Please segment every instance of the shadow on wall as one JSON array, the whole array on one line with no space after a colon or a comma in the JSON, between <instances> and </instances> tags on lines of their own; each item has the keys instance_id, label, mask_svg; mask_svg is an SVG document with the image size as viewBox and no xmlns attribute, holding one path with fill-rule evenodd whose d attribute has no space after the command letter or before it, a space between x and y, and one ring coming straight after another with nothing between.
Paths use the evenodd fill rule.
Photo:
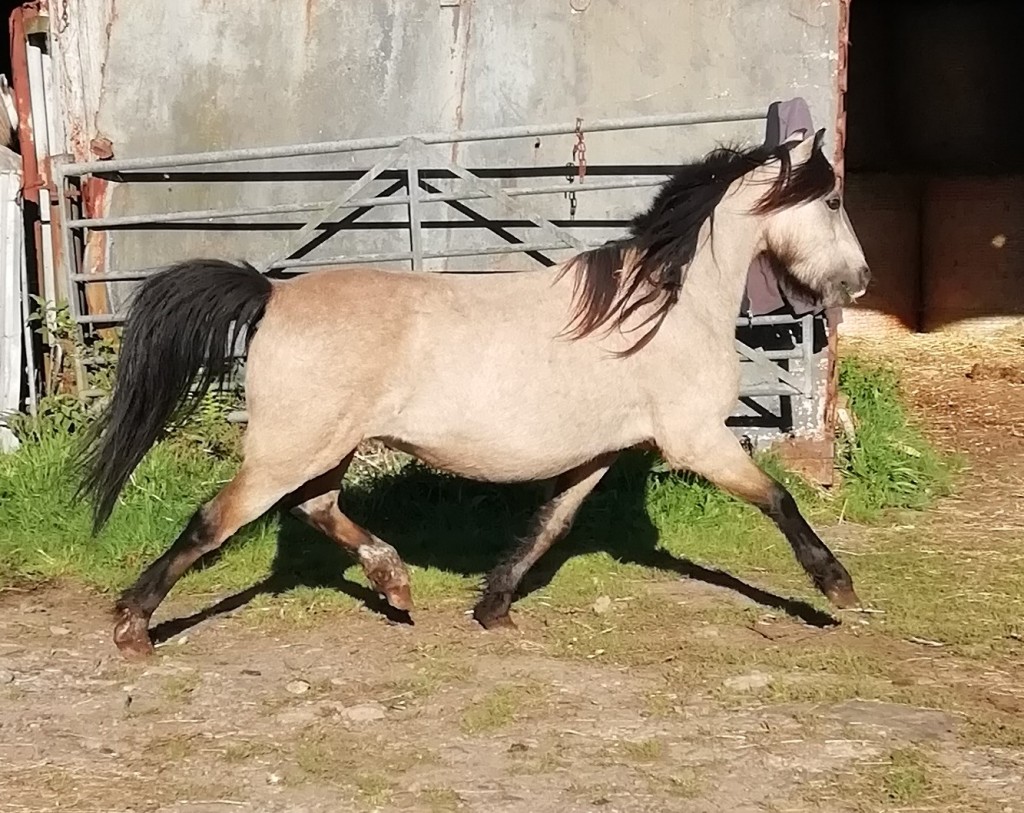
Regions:
<instances>
[{"instance_id":1,"label":"shadow on wall","mask_svg":"<svg viewBox=\"0 0 1024 813\"><path fill-rule=\"evenodd\" d=\"M846 184L846 207L872 268L873 280L868 294L846 314L849 323L874 330L898 329L933 331L953 327L985 331L1024 318L1024 175L985 177L927 177L873 173L849 173Z\"/></svg>"},{"instance_id":2,"label":"shadow on wall","mask_svg":"<svg viewBox=\"0 0 1024 813\"><path fill-rule=\"evenodd\" d=\"M1019 134L1024 126L1024 108L1014 103L1019 65L1019 31L1024 29L1024 4L1016 0L979 0L970 4L948 0L860 0L852 4L846 146L847 208L873 270L873 289L859 307L850 310L846 327L865 325L880 329L938 330L952 326L998 327L1024 317L1024 150L1020 149Z\"/></svg>"}]
</instances>

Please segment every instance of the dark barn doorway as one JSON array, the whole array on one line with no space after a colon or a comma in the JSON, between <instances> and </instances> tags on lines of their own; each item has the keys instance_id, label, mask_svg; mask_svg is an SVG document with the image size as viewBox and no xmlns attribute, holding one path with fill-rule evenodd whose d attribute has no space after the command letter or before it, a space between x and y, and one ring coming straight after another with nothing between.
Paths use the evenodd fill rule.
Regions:
<instances>
[{"instance_id":1,"label":"dark barn doorway","mask_svg":"<svg viewBox=\"0 0 1024 813\"><path fill-rule=\"evenodd\" d=\"M1024 3L1016 0L855 0L851 3L846 146L847 206L874 271L875 286L860 308L850 312L851 332L882 333L892 330L935 330L951 327L984 331L1024 317L1024 117L1019 89L1024 71L1020 35L1024 28Z\"/></svg>"}]
</instances>

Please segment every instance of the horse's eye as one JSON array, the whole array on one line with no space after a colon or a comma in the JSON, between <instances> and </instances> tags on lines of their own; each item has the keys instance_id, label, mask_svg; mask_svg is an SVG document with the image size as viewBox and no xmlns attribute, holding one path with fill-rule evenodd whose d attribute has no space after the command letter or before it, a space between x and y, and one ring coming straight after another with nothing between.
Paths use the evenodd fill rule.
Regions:
<instances>
[{"instance_id":1,"label":"horse's eye","mask_svg":"<svg viewBox=\"0 0 1024 813\"><path fill-rule=\"evenodd\" d=\"M832 197L826 201L828 208L833 211L838 211L841 206L841 201L839 197Z\"/></svg>"}]
</instances>

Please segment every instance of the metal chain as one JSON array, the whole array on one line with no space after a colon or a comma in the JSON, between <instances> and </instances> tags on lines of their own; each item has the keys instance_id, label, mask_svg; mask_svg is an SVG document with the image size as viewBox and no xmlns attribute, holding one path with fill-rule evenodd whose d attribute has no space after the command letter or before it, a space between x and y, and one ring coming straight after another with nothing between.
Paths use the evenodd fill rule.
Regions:
<instances>
[{"instance_id":1,"label":"metal chain","mask_svg":"<svg viewBox=\"0 0 1024 813\"><path fill-rule=\"evenodd\" d=\"M583 122L582 118L577 118L575 127L576 143L573 148L573 160L577 162L577 170L580 183L584 182L587 170L585 137L582 127Z\"/></svg>"},{"instance_id":2,"label":"metal chain","mask_svg":"<svg viewBox=\"0 0 1024 813\"><path fill-rule=\"evenodd\" d=\"M585 138L582 128L582 119L577 117L575 130L576 140L572 150L572 161L566 163L567 172L566 179L571 185L578 179L580 183L584 182L586 174L586 149ZM569 219L574 221L577 209L577 198L575 189L564 194L569 202Z\"/></svg>"},{"instance_id":3,"label":"metal chain","mask_svg":"<svg viewBox=\"0 0 1024 813\"><path fill-rule=\"evenodd\" d=\"M564 193L564 197L568 199L569 205L569 218L574 221L577 208L577 200L575 190ZM569 184L574 183L577 176L573 171L576 167L571 161L566 163L567 172L565 177Z\"/></svg>"},{"instance_id":4,"label":"metal chain","mask_svg":"<svg viewBox=\"0 0 1024 813\"><path fill-rule=\"evenodd\" d=\"M59 35L64 33L67 29L69 25L68 12L68 8L70 0L61 0L61 8L60 20L55 32Z\"/></svg>"},{"instance_id":5,"label":"metal chain","mask_svg":"<svg viewBox=\"0 0 1024 813\"><path fill-rule=\"evenodd\" d=\"M53 27L53 33L58 36L68 31L68 5L72 0L60 0L60 16L57 17L56 22Z\"/></svg>"}]
</instances>

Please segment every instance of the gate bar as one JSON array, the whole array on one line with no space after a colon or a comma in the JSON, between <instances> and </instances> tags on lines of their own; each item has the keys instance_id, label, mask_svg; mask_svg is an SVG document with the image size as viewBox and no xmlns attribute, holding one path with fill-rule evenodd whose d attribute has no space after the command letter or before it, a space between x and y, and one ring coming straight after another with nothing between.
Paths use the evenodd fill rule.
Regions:
<instances>
[{"instance_id":1,"label":"gate bar","mask_svg":"<svg viewBox=\"0 0 1024 813\"><path fill-rule=\"evenodd\" d=\"M427 144L444 144L570 134L577 132L577 123L568 124L526 125L470 131L438 132L395 137L373 137L275 147L245 148L174 155L105 160L64 164L63 171L66 176L137 169L172 168L267 159L343 153L397 147L410 137ZM762 109L749 109L712 114L692 113L595 120L584 125L585 133L629 129L635 129L765 120L766 112Z\"/></svg>"},{"instance_id":2,"label":"gate bar","mask_svg":"<svg viewBox=\"0 0 1024 813\"><path fill-rule=\"evenodd\" d=\"M315 212L332 204L327 200L309 203L282 204L257 207L230 209L215 209L75 219L69 221L68 228L112 228L125 226L182 222L197 220L214 220L272 215ZM659 186L665 179L660 178L631 181L612 181L601 183L588 183L572 188L578 193L583 192L641 188ZM419 203L478 200L492 197L481 191L469 191L463 194L455 193L427 193L419 196ZM382 197L355 198L346 202L345 208L357 208L409 204L409 195ZM563 184L534 187L508 187L503 191L511 197L531 195L564 194L569 187Z\"/></svg>"}]
</instances>

